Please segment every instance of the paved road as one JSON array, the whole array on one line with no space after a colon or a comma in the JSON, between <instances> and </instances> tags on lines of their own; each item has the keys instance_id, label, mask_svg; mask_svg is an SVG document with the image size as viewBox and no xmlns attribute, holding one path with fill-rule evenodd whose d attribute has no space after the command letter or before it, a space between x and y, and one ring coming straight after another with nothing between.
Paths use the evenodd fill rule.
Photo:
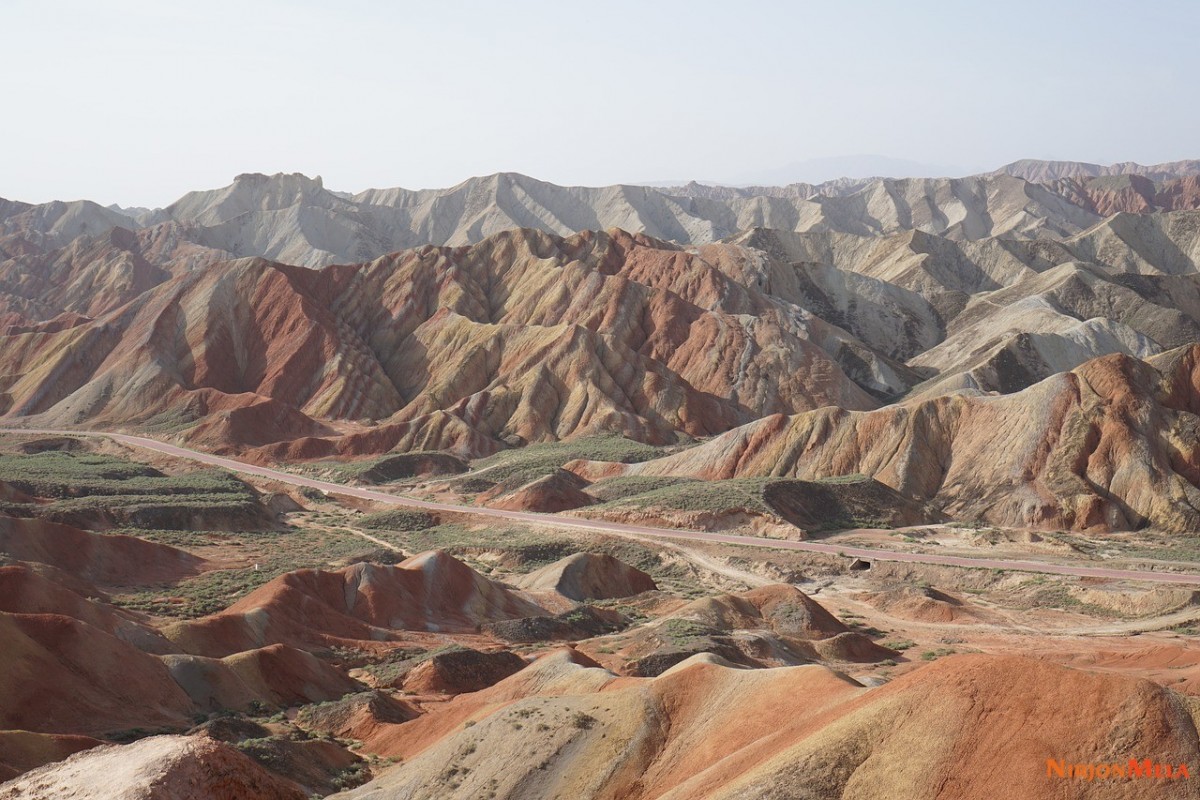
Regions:
<instances>
[{"instance_id":1,"label":"paved road","mask_svg":"<svg viewBox=\"0 0 1200 800\"><path fill-rule=\"evenodd\" d=\"M424 501L379 491L318 480L207 453L191 450L148 438L117 433L62 430L23 429L0 429L3 433L105 437L123 444L223 468L234 472L375 502L444 512L465 513L527 524L574 528L621 535L635 535L838 555L876 561L903 562L940 566L1009 570L1070 576L1133 580L1166 584L1200 585L1200 574L1131 570L1065 565L1032 561L974 558L851 547L819 542L776 540L709 532L656 528L551 514L514 511Z\"/></svg>"}]
</instances>

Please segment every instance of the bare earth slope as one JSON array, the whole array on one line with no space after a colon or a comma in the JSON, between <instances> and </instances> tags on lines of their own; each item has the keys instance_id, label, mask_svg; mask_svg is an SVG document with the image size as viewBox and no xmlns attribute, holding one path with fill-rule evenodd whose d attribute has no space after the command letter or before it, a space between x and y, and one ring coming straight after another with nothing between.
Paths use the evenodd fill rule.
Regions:
<instances>
[{"instance_id":1,"label":"bare earth slope","mask_svg":"<svg viewBox=\"0 0 1200 800\"><path fill-rule=\"evenodd\" d=\"M42 767L0 787L0 798L7 800L190 800L201 797L213 800L301 800L307 796L298 786L268 772L232 746L206 737L157 736L126 746L101 747L78 754L64 761Z\"/></svg>"},{"instance_id":2,"label":"bare earth slope","mask_svg":"<svg viewBox=\"0 0 1200 800\"><path fill-rule=\"evenodd\" d=\"M764 670L738 670L700 655L656 678L615 680L596 669L560 662L556 684L492 711L475 725L447 737L397 769L344 797L374 800L389 798L494 797L664 798L986 797L1059 798L1066 784L1046 775L1046 759L1064 758L1073 763L1128 762L1127 752L1152 753L1158 762L1194 763L1198 755L1195 725L1181 697L1145 681L1097 676L1018 658L963 656L945 659L876 690L867 690L821 666L805 666ZM1144 798L1147 787L1137 780L1089 784L1089 797ZM522 716L550 723L516 737L501 731ZM1149 788L1176 798L1187 788L1168 784ZM517 676L491 690L497 700L509 682L530 679ZM586 725L570 725L571 718L592 720Z\"/></svg>"}]
</instances>

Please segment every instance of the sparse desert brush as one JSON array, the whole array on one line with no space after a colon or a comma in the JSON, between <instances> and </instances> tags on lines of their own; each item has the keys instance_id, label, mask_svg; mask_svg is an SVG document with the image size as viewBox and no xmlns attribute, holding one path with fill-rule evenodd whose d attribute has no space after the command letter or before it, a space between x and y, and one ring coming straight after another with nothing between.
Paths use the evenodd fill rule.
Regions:
<instances>
[{"instance_id":1,"label":"sparse desert brush","mask_svg":"<svg viewBox=\"0 0 1200 800\"><path fill-rule=\"evenodd\" d=\"M571 718L571 723L573 727L583 730L588 730L593 728L598 721L596 718L584 712L580 711L573 714Z\"/></svg>"}]
</instances>

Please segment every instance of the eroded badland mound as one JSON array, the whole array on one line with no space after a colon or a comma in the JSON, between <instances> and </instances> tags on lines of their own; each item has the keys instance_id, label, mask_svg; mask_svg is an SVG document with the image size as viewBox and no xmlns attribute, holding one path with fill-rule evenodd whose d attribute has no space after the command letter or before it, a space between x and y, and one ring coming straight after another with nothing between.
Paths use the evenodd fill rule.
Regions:
<instances>
[{"instance_id":1,"label":"eroded badland mound","mask_svg":"<svg viewBox=\"0 0 1200 800\"><path fill-rule=\"evenodd\" d=\"M822 667L805 666L765 670L734 669L699 657L653 679L617 681L590 668L561 664L559 680L608 682L606 690L591 695L551 689L493 710L380 779L347 795L354 798L427 797L473 797L493 791L496 797L569 795L588 798L781 797L1057 797L1065 784L1046 776L1045 759L1063 757L1082 762L1129 761L1126 752L1155 753L1162 762L1194 763L1199 754L1194 723L1181 698L1148 682L1092 675L1023 659L961 656L944 660L878 690L868 690ZM1146 788L1136 781L1089 785L1106 797L1140 797ZM516 718L546 723L517 737L502 733ZM964 769L991 762L996 769Z\"/></svg>"},{"instance_id":2,"label":"eroded badland mound","mask_svg":"<svg viewBox=\"0 0 1200 800\"><path fill-rule=\"evenodd\" d=\"M392 638L392 630L441 631L475 631L481 623L546 614L540 606L502 585L496 584L443 552L429 552L393 566L363 563L337 571L303 570L286 574L253 592L222 613L169 628L165 633L185 652L216 658L277 642L311 647L356 641L375 641Z\"/></svg>"},{"instance_id":3,"label":"eroded badland mound","mask_svg":"<svg viewBox=\"0 0 1200 800\"><path fill-rule=\"evenodd\" d=\"M653 578L645 573L624 563L608 554L578 553L549 565L526 576L520 583L521 587L529 590L554 591L569 599L579 601L627 597L658 588Z\"/></svg>"},{"instance_id":4,"label":"eroded badland mound","mask_svg":"<svg viewBox=\"0 0 1200 800\"><path fill-rule=\"evenodd\" d=\"M232 746L207 737L162 736L145 739L132 745L101 747L75 755L63 762L42 767L0 787L0 798L15 800L188 800L200 797L218 800L304 800L306 793L297 785L271 774Z\"/></svg>"}]
</instances>

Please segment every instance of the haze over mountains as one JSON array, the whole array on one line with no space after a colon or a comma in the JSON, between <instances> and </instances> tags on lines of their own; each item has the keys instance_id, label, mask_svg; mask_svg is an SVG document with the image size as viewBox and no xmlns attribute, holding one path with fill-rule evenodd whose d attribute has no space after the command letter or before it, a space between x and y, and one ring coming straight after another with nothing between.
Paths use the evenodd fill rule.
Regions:
<instances>
[{"instance_id":1,"label":"haze over mountains","mask_svg":"<svg viewBox=\"0 0 1200 800\"><path fill-rule=\"evenodd\" d=\"M370 190L348 197L302 175L243 175L223 189L190 193L167 208L130 214L83 201L36 206L0 201L0 413L46 425L133 426L264 461L444 449L471 458L526 443L614 433L657 444L735 432L696 451L722 464L725 444L757 439L762 429L801 431L809 466L797 470L789 455L742 459L723 476L869 474L916 500L1006 524L1183 528L1195 523L1200 455L1178 444L1196 418L1183 387L1196 381L1191 345L1200 339L1200 161L1153 166L1018 162L992 174L956 179L877 179L757 189L689 185L675 189L559 187L510 173L474 179L446 191ZM1026 430L1033 464L1018 459L1004 499L969 489L978 472L951 470L987 453L1000 402L978 398L1010 394L1003 415L1018 421L1056 397L1058 411ZM827 432L873 430L879 419L897 437L884 453ZM1116 464L1113 453L1137 450L1132 463ZM1118 396L1140 411L1114 414ZM1061 451L1061 464L1052 470L1045 453Z\"/></svg>"}]
</instances>

